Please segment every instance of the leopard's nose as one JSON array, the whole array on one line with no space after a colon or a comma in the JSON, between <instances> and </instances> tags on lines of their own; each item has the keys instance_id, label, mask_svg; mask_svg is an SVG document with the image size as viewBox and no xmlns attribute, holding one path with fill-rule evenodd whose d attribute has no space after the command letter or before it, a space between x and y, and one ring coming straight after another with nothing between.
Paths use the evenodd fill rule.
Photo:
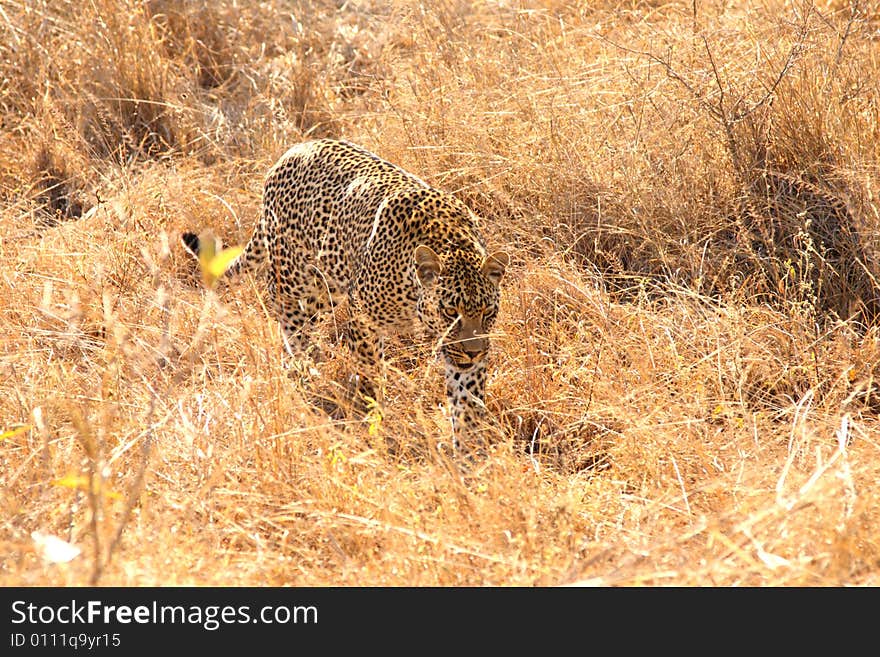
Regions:
<instances>
[{"instance_id":1,"label":"leopard's nose","mask_svg":"<svg viewBox=\"0 0 880 657\"><path fill-rule=\"evenodd\" d=\"M461 341L461 348L463 352L472 358L486 351L488 347L488 339L483 336L473 335Z\"/></svg>"}]
</instances>

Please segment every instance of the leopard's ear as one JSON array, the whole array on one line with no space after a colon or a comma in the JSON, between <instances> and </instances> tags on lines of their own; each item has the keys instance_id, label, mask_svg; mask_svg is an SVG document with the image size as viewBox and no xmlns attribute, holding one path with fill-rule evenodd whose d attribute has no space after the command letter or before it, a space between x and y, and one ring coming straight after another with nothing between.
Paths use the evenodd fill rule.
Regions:
<instances>
[{"instance_id":1,"label":"leopard's ear","mask_svg":"<svg viewBox=\"0 0 880 657\"><path fill-rule=\"evenodd\" d=\"M502 251L496 251L485 258L482 264L481 270L484 275L488 277L491 281L497 285L500 281L509 262L509 258L508 254Z\"/></svg>"},{"instance_id":2,"label":"leopard's ear","mask_svg":"<svg viewBox=\"0 0 880 657\"><path fill-rule=\"evenodd\" d=\"M430 287L434 283L441 273L442 267L439 257L435 251L429 247L424 245L419 245L414 252L414 262L416 266L416 272L418 280L423 287Z\"/></svg>"}]
</instances>

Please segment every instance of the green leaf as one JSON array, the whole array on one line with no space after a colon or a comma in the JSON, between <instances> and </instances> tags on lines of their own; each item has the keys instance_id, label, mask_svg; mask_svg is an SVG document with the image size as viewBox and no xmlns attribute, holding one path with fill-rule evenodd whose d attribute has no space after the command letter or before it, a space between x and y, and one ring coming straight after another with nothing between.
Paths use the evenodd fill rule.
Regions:
<instances>
[{"instance_id":1,"label":"green leaf","mask_svg":"<svg viewBox=\"0 0 880 657\"><path fill-rule=\"evenodd\" d=\"M215 254L213 248L209 248L210 253L204 252L200 252L200 260L204 282L209 287L213 287L216 283L229 267L235 259L241 255L243 251L243 247L237 246L224 249Z\"/></svg>"},{"instance_id":2,"label":"green leaf","mask_svg":"<svg viewBox=\"0 0 880 657\"><path fill-rule=\"evenodd\" d=\"M88 491L91 483L93 492L97 493L101 491L108 498L116 500L123 499L120 494L110 489L105 489L102 491L97 490L98 481L97 478L90 478L84 475L69 474L64 477L52 481L51 485L82 491Z\"/></svg>"},{"instance_id":3,"label":"green leaf","mask_svg":"<svg viewBox=\"0 0 880 657\"><path fill-rule=\"evenodd\" d=\"M0 441L8 439L29 431L33 427L30 425L22 425L12 429L7 430L0 434Z\"/></svg>"}]
</instances>

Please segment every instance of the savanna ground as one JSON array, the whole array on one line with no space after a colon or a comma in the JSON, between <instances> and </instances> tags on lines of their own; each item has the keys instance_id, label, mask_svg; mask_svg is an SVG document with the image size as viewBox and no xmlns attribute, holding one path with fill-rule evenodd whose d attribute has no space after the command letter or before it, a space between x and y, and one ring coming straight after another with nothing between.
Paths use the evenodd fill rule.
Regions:
<instances>
[{"instance_id":1,"label":"savanna ground","mask_svg":"<svg viewBox=\"0 0 880 657\"><path fill-rule=\"evenodd\" d=\"M319 2L171 0L0 0L0 501L0 585L880 585L880 492L878 252L880 228L880 19L872 2L640 2ZM464 199L482 217L485 237L511 254L493 349L484 454L464 465L437 447L449 437L439 364L403 341L392 350L382 420L331 419L314 400L342 388L353 365L330 318L316 337L327 357L305 389L282 365L280 335L252 279L208 292L177 242L181 230L211 227L229 243L244 243L258 212L261 182L268 167L293 143L325 135L355 141Z\"/></svg>"}]
</instances>

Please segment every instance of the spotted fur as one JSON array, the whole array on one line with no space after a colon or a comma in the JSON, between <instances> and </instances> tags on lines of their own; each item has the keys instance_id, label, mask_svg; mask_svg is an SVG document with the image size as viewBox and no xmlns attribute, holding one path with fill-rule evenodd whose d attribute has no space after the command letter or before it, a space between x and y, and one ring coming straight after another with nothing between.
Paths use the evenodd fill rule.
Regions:
<instances>
[{"instance_id":1,"label":"spotted fur","mask_svg":"<svg viewBox=\"0 0 880 657\"><path fill-rule=\"evenodd\" d=\"M264 188L261 216L246 247L226 273L232 275L257 268L265 272L270 304L281 326L288 351L295 356L307 350L309 334L316 316L346 298L349 304L348 341L357 362L357 392L363 397L376 399L375 381L382 356L383 336L389 333L411 333L420 326L437 339L445 366L446 391L456 434L468 428L483 414L489 334L499 308L499 282L509 261L506 252L488 253L476 226L474 214L454 196L433 188L415 176L352 143L320 139L292 147L269 171ZM200 242L194 233L182 234L183 246L197 256Z\"/></svg>"}]
</instances>

